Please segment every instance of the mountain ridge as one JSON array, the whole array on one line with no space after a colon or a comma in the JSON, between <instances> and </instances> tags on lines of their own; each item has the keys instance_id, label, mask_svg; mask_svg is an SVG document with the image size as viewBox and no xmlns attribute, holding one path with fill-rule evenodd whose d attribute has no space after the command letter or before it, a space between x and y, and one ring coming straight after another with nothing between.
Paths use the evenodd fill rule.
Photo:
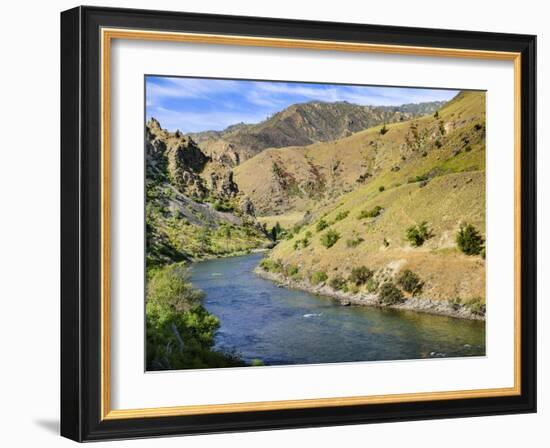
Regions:
<instances>
[{"instance_id":1,"label":"mountain ridge","mask_svg":"<svg viewBox=\"0 0 550 448\"><path fill-rule=\"evenodd\" d=\"M318 142L336 140L379 124L404 121L426 113L432 113L443 105L443 101L404 104L400 106L379 106L359 105L343 101L331 102L312 101L304 103L295 103L256 124L237 123L229 126L221 131L207 131L187 134L201 147L204 152L214 159L235 166L268 148L278 148L292 146L303 146Z\"/></svg>"}]
</instances>

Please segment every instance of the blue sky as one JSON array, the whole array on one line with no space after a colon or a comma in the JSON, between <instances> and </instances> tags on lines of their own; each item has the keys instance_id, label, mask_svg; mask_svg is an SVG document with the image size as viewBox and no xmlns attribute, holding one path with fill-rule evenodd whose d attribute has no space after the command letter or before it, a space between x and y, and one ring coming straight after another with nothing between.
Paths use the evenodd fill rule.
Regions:
<instances>
[{"instance_id":1,"label":"blue sky","mask_svg":"<svg viewBox=\"0 0 550 448\"><path fill-rule=\"evenodd\" d=\"M321 84L213 79L146 76L146 118L156 117L162 127L171 131L196 132L207 130L221 130L232 124L243 122L248 123L257 123L292 104L316 100L328 102L343 101L363 105L397 105L439 100L449 100L459 92L451 90L338 85L334 84Z\"/></svg>"}]
</instances>

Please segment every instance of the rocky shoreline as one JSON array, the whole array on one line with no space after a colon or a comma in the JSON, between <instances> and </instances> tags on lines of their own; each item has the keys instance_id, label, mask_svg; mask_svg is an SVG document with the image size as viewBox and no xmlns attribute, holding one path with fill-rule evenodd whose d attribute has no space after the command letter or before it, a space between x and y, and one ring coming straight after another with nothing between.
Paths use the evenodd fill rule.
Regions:
<instances>
[{"instance_id":1,"label":"rocky shoreline","mask_svg":"<svg viewBox=\"0 0 550 448\"><path fill-rule=\"evenodd\" d=\"M404 303L386 306L380 305L376 294L362 293L353 293L336 290L323 283L318 285L314 285L306 281L292 279L277 273L269 272L257 267L254 272L260 277L274 282L279 286L305 291L313 294L327 296L337 300L344 306L371 306L392 308L445 316L456 318L485 321L485 316L479 315L474 313L464 305L454 306L449 302L418 297L412 297L407 299Z\"/></svg>"}]
</instances>

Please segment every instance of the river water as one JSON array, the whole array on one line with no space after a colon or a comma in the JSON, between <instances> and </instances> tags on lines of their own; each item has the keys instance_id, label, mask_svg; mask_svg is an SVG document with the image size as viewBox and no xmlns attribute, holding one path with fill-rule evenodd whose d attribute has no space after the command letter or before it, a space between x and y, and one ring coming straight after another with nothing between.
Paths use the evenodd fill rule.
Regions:
<instances>
[{"instance_id":1,"label":"river water","mask_svg":"<svg viewBox=\"0 0 550 448\"><path fill-rule=\"evenodd\" d=\"M194 264L191 270L191 282L207 294L203 305L221 320L221 326L216 337L216 348L238 353L247 363L259 358L267 365L301 364L413 359L439 357L485 356L485 322L465 320L408 311L402 311L372 307L342 306L333 299L296 290L278 287L273 282L257 277L253 271L264 254L254 254L244 256L212 260Z\"/></svg>"}]
</instances>

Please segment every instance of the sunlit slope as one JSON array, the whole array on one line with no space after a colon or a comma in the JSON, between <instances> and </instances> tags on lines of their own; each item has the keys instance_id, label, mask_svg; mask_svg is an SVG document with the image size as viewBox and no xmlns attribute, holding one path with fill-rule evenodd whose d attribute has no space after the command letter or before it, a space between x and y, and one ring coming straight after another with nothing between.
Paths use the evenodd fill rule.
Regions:
<instances>
[{"instance_id":1,"label":"sunlit slope","mask_svg":"<svg viewBox=\"0 0 550 448\"><path fill-rule=\"evenodd\" d=\"M290 207L310 211L307 222L291 239L280 242L269 257L286 265L297 266L301 277L307 280L314 272L323 271L330 278L340 275L347 277L353 267L364 266L376 271L379 278L391 278L405 269L413 270L425 282L422 295L434 299L452 300L458 297L464 300L485 297L485 260L480 256L468 256L457 250L456 235L461 222L471 223L484 235L485 231L485 98L483 93L462 93L439 112L437 117L431 115L413 121L387 125L388 132L382 135L379 126L334 143L314 145L302 149L296 148L266 151L240 167L236 178L239 185L254 200L265 198L276 196L272 189L273 178L254 179L251 174L253 162L265 164L278 160L298 179L305 172L304 165L309 162L315 165L327 183L322 195L316 198L305 195L286 196ZM412 247L406 236L406 229L426 220L433 236L420 247ZM321 242L321 236L331 229L338 234L338 241L327 249ZM338 182L331 180L328 161L339 160ZM369 211L381 207L380 216L360 218L361 212ZM317 224L323 218L330 226L317 232ZM306 247L300 243L305 238L309 241ZM367 172L366 180L356 180ZM267 209L265 214L277 214Z\"/></svg>"},{"instance_id":2,"label":"sunlit slope","mask_svg":"<svg viewBox=\"0 0 550 448\"><path fill-rule=\"evenodd\" d=\"M483 169L484 160L484 93L462 93L440 110L437 119L431 114L415 120L385 125L386 133L381 134L381 125L336 141L315 144L304 147L293 147L270 149L264 151L235 169L235 178L239 188L251 198L261 215L268 216L285 214L290 211L301 212L311 211L328 204L342 194L364 185L391 187L407 181L409 177L430 174L429 169L439 169L441 173L454 171ZM473 132L473 126L481 122L483 126L478 132ZM462 139L466 136L471 136L467 145Z\"/></svg>"}]
</instances>

